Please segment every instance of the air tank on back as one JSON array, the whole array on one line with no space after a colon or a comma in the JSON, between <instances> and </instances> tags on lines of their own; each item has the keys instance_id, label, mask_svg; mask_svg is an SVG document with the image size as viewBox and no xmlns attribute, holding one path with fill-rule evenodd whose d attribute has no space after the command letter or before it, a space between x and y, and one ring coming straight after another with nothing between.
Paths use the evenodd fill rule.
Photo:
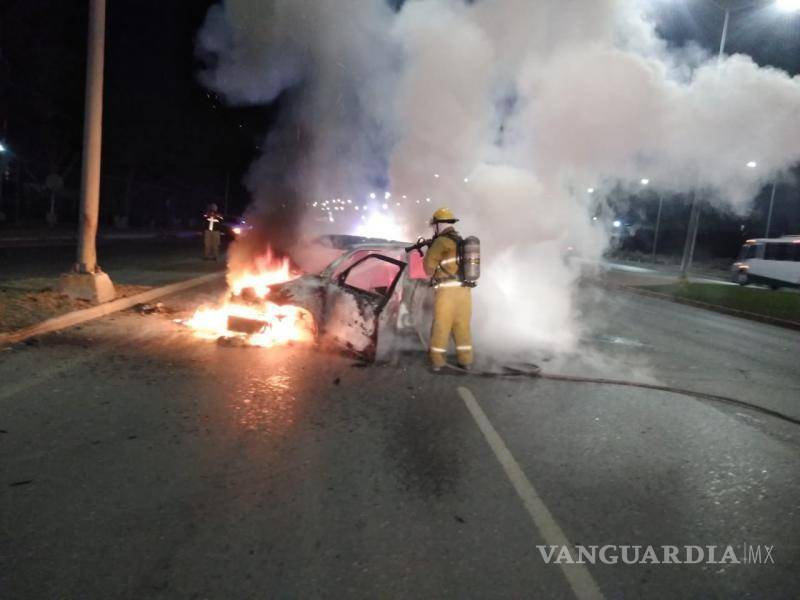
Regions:
<instances>
[{"instance_id":1,"label":"air tank on back","mask_svg":"<svg viewBox=\"0 0 800 600\"><path fill-rule=\"evenodd\" d=\"M480 240L474 236L469 236L463 240L462 261L461 265L464 284L468 286L475 286L480 276Z\"/></svg>"}]
</instances>

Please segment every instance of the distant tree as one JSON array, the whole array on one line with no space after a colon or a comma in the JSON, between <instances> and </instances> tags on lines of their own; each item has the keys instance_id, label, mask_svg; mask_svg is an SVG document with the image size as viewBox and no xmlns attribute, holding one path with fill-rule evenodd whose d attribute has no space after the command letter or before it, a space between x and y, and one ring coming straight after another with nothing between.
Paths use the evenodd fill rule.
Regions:
<instances>
[{"instance_id":1,"label":"distant tree","mask_svg":"<svg viewBox=\"0 0 800 600\"><path fill-rule=\"evenodd\" d=\"M58 174L65 182L64 194L75 196L79 181L78 165L80 160L81 144L86 17L86 3L55 0L5 0L0 11L2 54L2 85L0 95L7 135L22 169L22 179L34 193L48 194L45 183L49 175Z\"/></svg>"}]
</instances>

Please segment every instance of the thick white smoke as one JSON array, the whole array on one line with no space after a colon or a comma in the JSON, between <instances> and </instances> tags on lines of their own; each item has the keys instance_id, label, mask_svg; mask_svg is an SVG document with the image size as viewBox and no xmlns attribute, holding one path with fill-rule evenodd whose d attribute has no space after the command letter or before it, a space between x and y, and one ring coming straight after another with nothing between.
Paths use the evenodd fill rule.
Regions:
<instances>
[{"instance_id":1,"label":"thick white smoke","mask_svg":"<svg viewBox=\"0 0 800 600\"><path fill-rule=\"evenodd\" d=\"M351 195L359 201L383 181L401 204L397 216L410 225L409 236L424 232L421 225L436 206L447 205L461 216L460 232L480 236L483 242L483 277L475 295L475 334L483 348L570 350L581 336L573 297L578 269L563 259L568 246L576 248L585 259L599 259L606 245L606 231L591 221L592 200L586 189L613 182L630 183L647 176L655 187L675 192L697 190L720 205L743 211L763 184L800 160L800 78L756 65L749 57L738 55L719 61L692 48L670 54L637 2L618 0L477 0L409 0L393 11L384 0L228 0L211 11L200 37L200 47L215 60L205 76L207 84L236 102L263 103L282 93L297 94L290 124L307 132L311 140L296 179L310 202ZM252 171L252 186L257 193L275 155L265 155ZM337 213L336 229L350 221ZM758 161L757 170L743 167L750 160ZM309 224L321 213L309 210Z\"/></svg>"}]
</instances>

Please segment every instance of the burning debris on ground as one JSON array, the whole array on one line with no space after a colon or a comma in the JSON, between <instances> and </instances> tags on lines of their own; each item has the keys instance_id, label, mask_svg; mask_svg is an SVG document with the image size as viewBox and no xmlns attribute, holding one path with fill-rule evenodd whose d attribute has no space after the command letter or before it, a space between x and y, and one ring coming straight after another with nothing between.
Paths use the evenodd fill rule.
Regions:
<instances>
[{"instance_id":1,"label":"burning debris on ground","mask_svg":"<svg viewBox=\"0 0 800 600\"><path fill-rule=\"evenodd\" d=\"M294 305L280 305L269 300L270 286L294 280L302 274L292 270L288 257L278 258L269 248L265 254L256 258L249 270L228 273L228 293L219 305L200 307L191 318L183 322L200 338L218 341L222 344L230 346L250 346L271 347L299 343L310 343L315 339L316 329L314 318L308 310Z\"/></svg>"}]
</instances>

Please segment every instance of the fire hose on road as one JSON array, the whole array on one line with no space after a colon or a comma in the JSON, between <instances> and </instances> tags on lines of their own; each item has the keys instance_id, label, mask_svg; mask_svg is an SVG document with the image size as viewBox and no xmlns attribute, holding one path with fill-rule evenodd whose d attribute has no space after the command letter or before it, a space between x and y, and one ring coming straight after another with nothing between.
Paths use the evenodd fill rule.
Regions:
<instances>
[{"instance_id":1,"label":"fire hose on road","mask_svg":"<svg viewBox=\"0 0 800 600\"><path fill-rule=\"evenodd\" d=\"M720 403L748 410L770 416L800 426L800 419L775 410L730 397L691 390L665 385L626 380L544 373L538 365L530 364L524 364L517 366L502 366L502 371L493 371L466 369L447 363L445 368L454 373L489 378L525 378L576 383L607 385L645 389L681 395L698 400ZM428 350L424 335L419 329L415 329L424 350Z\"/></svg>"}]
</instances>

